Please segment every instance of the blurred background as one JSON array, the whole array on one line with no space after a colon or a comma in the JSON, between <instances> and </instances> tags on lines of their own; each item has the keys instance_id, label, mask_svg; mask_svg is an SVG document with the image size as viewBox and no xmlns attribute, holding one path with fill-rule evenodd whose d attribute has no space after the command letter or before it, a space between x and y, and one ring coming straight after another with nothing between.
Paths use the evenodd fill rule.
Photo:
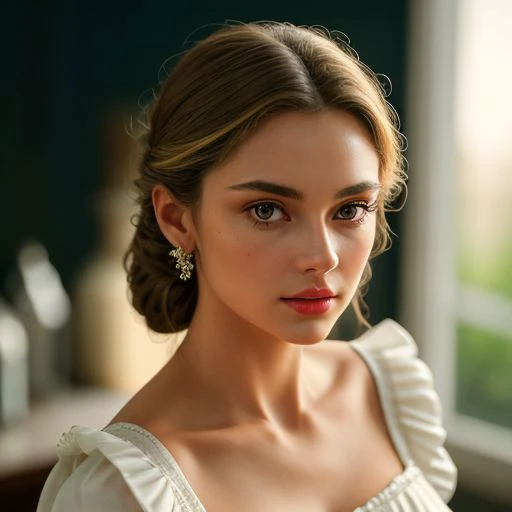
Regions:
<instances>
[{"instance_id":1,"label":"blurred background","mask_svg":"<svg viewBox=\"0 0 512 512\"><path fill-rule=\"evenodd\" d=\"M130 216L134 212L130 187L137 150L126 128L181 53L226 20L249 21L265 19L320 26L346 33L365 64L390 78L393 86L389 99L397 111L409 143L409 196L406 208L388 218L395 236L392 249L374 263L374 276L368 297L372 324L391 316L405 325L419 342L420 354L432 370L442 402L449 449L459 467L460 483L450 506L456 511L512 511L512 196L512 101L511 96L512 2L505 0L365 0L316 3L262 0L251 4L232 1L175 3L153 0L129 7L126 2L6 0L0 8L0 37L5 50L1 86L4 113L0 149L0 510L33 510L43 482L54 462L57 437L74 423L102 427L128 398L165 363L179 344L179 337L169 339L149 333L128 304L121 260L131 235ZM344 338L353 332L353 320L349 314L335 334Z\"/></svg>"}]
</instances>

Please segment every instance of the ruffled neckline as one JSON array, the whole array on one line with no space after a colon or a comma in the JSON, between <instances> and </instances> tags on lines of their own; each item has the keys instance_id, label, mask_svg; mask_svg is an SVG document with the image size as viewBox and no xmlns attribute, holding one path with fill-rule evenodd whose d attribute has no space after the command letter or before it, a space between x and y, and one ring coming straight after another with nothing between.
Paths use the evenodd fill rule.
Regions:
<instances>
[{"instance_id":1,"label":"ruffled neckline","mask_svg":"<svg viewBox=\"0 0 512 512\"><path fill-rule=\"evenodd\" d=\"M442 425L442 414L440 400L435 390L431 371L418 357L418 348L410 334L396 322L391 319L386 319L349 344L358 352L369 368L377 388L388 429L396 450L404 466L416 465L443 500L448 503L454 493L457 477L457 470L445 448L446 432Z\"/></svg>"},{"instance_id":2,"label":"ruffled neckline","mask_svg":"<svg viewBox=\"0 0 512 512\"><path fill-rule=\"evenodd\" d=\"M408 333L393 320L385 320L357 339L350 342L351 347L359 354L368 366L376 384L388 429L396 450L405 468L403 472L392 480L382 491L353 512L364 512L378 510L404 493L410 487L416 486L438 495L447 503L454 491L457 471L443 445L446 435L441 423L441 412L439 400L433 386L432 376L426 365L417 358L417 347ZM110 425L101 431L77 425L61 437L58 450L60 461L79 460L96 449L105 455L118 469L140 503L145 505L147 510L155 510L144 496L150 495L153 502L157 498L169 504L179 503L183 512L206 512L205 508L193 490L171 453L156 437L138 425L120 422ZM144 482L144 492L139 486Z\"/></svg>"},{"instance_id":3,"label":"ruffled neckline","mask_svg":"<svg viewBox=\"0 0 512 512\"><path fill-rule=\"evenodd\" d=\"M143 453L150 459L155 466L159 468L173 487L175 497L185 510L193 512L207 512L204 506L188 481L177 462L167 448L152 434L138 425L124 422L118 422L108 426L103 431L140 448ZM368 512L385 503L391 501L402 492L418 478L422 475L418 467L410 463L404 470L387 484L385 488L362 505L356 508L353 512ZM147 443L140 444L140 437L144 438ZM74 427L75 428L82 429L82 427Z\"/></svg>"}]
</instances>

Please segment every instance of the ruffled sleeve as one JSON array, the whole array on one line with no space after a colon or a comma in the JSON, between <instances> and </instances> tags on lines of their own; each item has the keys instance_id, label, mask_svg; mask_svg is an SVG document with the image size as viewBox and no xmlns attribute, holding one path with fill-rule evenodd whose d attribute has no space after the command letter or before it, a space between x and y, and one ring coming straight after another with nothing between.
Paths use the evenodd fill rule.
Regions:
<instances>
[{"instance_id":1,"label":"ruffled sleeve","mask_svg":"<svg viewBox=\"0 0 512 512\"><path fill-rule=\"evenodd\" d=\"M36 512L60 512L72 510L76 512L88 511L103 512L133 512L137 511L152 512L162 511L179 512L172 489L164 475L139 449L128 442L106 432L86 427L75 426L59 440L57 452L59 460L51 472L44 486Z\"/></svg>"},{"instance_id":2,"label":"ruffled sleeve","mask_svg":"<svg viewBox=\"0 0 512 512\"><path fill-rule=\"evenodd\" d=\"M408 332L393 320L387 319L368 331L361 337L351 342L352 347L361 355L372 373L378 389L389 432L404 466L417 465L444 502L448 502L454 493L457 477L457 470L444 446L446 432L443 427L441 409L439 398L434 388L432 375L429 369L417 356L418 352L416 344Z\"/></svg>"}]
</instances>

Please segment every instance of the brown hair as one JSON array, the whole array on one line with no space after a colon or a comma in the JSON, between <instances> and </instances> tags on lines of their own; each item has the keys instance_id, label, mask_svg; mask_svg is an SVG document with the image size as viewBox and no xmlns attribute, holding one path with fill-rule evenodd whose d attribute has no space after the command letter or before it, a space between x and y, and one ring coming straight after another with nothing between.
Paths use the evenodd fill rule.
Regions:
<instances>
[{"instance_id":1,"label":"brown hair","mask_svg":"<svg viewBox=\"0 0 512 512\"><path fill-rule=\"evenodd\" d=\"M390 245L389 230L384 213L404 184L403 161L397 115L385 99L382 87L375 74L362 64L348 45L334 39L327 30L270 22L225 26L197 44L181 58L161 87L158 95L148 111L147 128L142 138L143 148L139 176L136 182L140 210L135 219L136 232L124 259L134 308L144 316L149 327L156 332L175 332L187 328L193 316L197 300L197 282L195 272L191 280L184 282L179 279L179 273L169 261L168 253L171 247L160 231L154 213L151 196L152 190L156 184L164 184L179 202L192 207L199 204L203 175L218 165L257 128L261 120L288 111L313 112L328 108L348 111L365 123L372 137L380 160L379 176L382 188L377 217L376 236L370 259L383 252ZM362 299L371 276L369 262L352 303L359 321L367 325L363 312L364 303Z\"/></svg>"}]
</instances>

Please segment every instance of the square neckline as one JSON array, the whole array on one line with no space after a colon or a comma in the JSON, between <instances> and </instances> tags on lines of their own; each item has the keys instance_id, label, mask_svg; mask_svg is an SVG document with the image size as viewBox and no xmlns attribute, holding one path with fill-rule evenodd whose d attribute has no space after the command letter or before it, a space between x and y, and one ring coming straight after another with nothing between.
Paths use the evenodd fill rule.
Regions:
<instances>
[{"instance_id":1,"label":"square neckline","mask_svg":"<svg viewBox=\"0 0 512 512\"><path fill-rule=\"evenodd\" d=\"M349 346L367 367L376 388L382 408L387 430L391 438L393 446L403 465L403 471L397 475L378 493L351 512L365 512L373 509L374 504L388 501L398 494L416 478L420 472L410 456L405 442L394 419L389 406L390 398L377 367L358 346L355 340L348 341ZM130 442L140 449L147 456L153 460L157 458L157 465L164 473L166 477L178 491L182 505L188 508L197 506L198 512L207 512L207 510L193 489L175 458L163 443L153 434L139 425L128 422L116 422L106 426L103 430L114 435L120 431L131 433L127 436L123 435L117 436ZM142 437L146 441L141 444L136 441Z\"/></svg>"},{"instance_id":2,"label":"square neckline","mask_svg":"<svg viewBox=\"0 0 512 512\"><path fill-rule=\"evenodd\" d=\"M132 444L148 457L163 474L170 483L178 492L177 498L186 509L195 512L207 512L206 508L198 497L178 463L172 454L158 438L146 429L136 424L128 422L117 422L109 425L102 430ZM415 479L419 476L420 472L419 468L413 464L409 464L397 475L378 493L351 512L364 512L371 510L378 503L386 502L397 495Z\"/></svg>"}]
</instances>

